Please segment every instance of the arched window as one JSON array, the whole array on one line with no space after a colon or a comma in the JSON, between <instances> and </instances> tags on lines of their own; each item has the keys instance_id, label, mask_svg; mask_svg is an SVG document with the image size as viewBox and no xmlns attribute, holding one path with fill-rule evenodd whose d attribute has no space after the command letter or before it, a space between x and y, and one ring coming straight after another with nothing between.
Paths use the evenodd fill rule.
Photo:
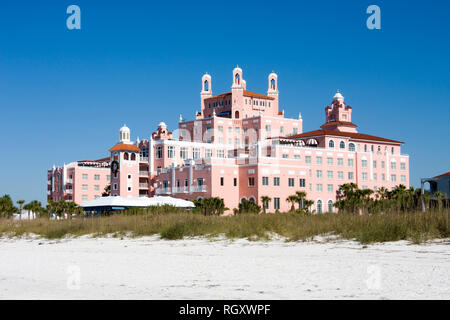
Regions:
<instances>
[{"instance_id":1,"label":"arched window","mask_svg":"<svg viewBox=\"0 0 450 320\"><path fill-rule=\"evenodd\" d=\"M319 214L321 214L323 212L322 205L322 200L317 200L317 208L316 212Z\"/></svg>"},{"instance_id":2,"label":"arched window","mask_svg":"<svg viewBox=\"0 0 450 320\"><path fill-rule=\"evenodd\" d=\"M364 148L364 152L367 152L367 145L365 143Z\"/></svg>"},{"instance_id":3,"label":"arched window","mask_svg":"<svg viewBox=\"0 0 450 320\"><path fill-rule=\"evenodd\" d=\"M236 72L235 79L235 83L239 85L240 83L240 75L237 73Z\"/></svg>"},{"instance_id":4,"label":"arched window","mask_svg":"<svg viewBox=\"0 0 450 320\"><path fill-rule=\"evenodd\" d=\"M334 148L334 142L335 141L331 140L329 142L329 148Z\"/></svg>"},{"instance_id":5,"label":"arched window","mask_svg":"<svg viewBox=\"0 0 450 320\"><path fill-rule=\"evenodd\" d=\"M349 151L355 151L355 147L354 143L349 143Z\"/></svg>"},{"instance_id":6,"label":"arched window","mask_svg":"<svg viewBox=\"0 0 450 320\"><path fill-rule=\"evenodd\" d=\"M394 147L391 148L391 153L394 154Z\"/></svg>"},{"instance_id":7,"label":"arched window","mask_svg":"<svg viewBox=\"0 0 450 320\"><path fill-rule=\"evenodd\" d=\"M133 153L131 155L131 160L134 161L136 160L136 155L137 154Z\"/></svg>"},{"instance_id":8,"label":"arched window","mask_svg":"<svg viewBox=\"0 0 450 320\"><path fill-rule=\"evenodd\" d=\"M381 147L379 145L377 150L378 150L379 153L381 151Z\"/></svg>"},{"instance_id":9,"label":"arched window","mask_svg":"<svg viewBox=\"0 0 450 320\"><path fill-rule=\"evenodd\" d=\"M274 90L275 90L275 81L273 78L271 81L271 89Z\"/></svg>"},{"instance_id":10,"label":"arched window","mask_svg":"<svg viewBox=\"0 0 450 320\"><path fill-rule=\"evenodd\" d=\"M126 151L124 154L124 160L129 160L129 155Z\"/></svg>"},{"instance_id":11,"label":"arched window","mask_svg":"<svg viewBox=\"0 0 450 320\"><path fill-rule=\"evenodd\" d=\"M341 141L340 143L340 147L341 149L345 149L345 145L344 141Z\"/></svg>"},{"instance_id":12,"label":"arched window","mask_svg":"<svg viewBox=\"0 0 450 320\"><path fill-rule=\"evenodd\" d=\"M254 203L255 203L255 198L252 196L250 196L248 200Z\"/></svg>"},{"instance_id":13,"label":"arched window","mask_svg":"<svg viewBox=\"0 0 450 320\"><path fill-rule=\"evenodd\" d=\"M239 111L236 111L235 114L235 118L238 119L239 119Z\"/></svg>"},{"instance_id":14,"label":"arched window","mask_svg":"<svg viewBox=\"0 0 450 320\"><path fill-rule=\"evenodd\" d=\"M205 91L209 91L209 84L208 80L205 80L204 85L204 89Z\"/></svg>"},{"instance_id":15,"label":"arched window","mask_svg":"<svg viewBox=\"0 0 450 320\"><path fill-rule=\"evenodd\" d=\"M327 208L328 206L327 211L329 212L333 212L333 202L332 200L328 200L328 204Z\"/></svg>"}]
</instances>

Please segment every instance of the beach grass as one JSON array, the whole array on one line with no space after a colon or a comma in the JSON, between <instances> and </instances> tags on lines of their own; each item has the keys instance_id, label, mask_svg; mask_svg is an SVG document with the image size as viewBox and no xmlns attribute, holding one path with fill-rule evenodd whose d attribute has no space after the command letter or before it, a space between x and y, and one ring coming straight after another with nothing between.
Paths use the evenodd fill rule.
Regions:
<instances>
[{"instance_id":1,"label":"beach grass","mask_svg":"<svg viewBox=\"0 0 450 320\"><path fill-rule=\"evenodd\" d=\"M215 237L224 235L231 239L269 240L274 234L284 237L288 241L304 241L320 235L332 235L345 239L355 240L364 244L389 241L406 240L416 243L422 243L428 240L450 238L449 209L441 212L435 211L427 212L391 213L371 215L357 215L341 213L330 213L318 215L309 215L294 213L264 214L243 214L231 216L205 216L189 212L163 213L148 211L143 211L138 214L115 214L111 216L99 217L77 217L72 219L54 220L43 218L32 220L24 220L0 219L0 236L17 237L34 234L49 239L58 239L69 236L74 237L89 235L100 237L108 235L136 237L158 235L163 239L175 240L190 237Z\"/></svg>"}]
</instances>

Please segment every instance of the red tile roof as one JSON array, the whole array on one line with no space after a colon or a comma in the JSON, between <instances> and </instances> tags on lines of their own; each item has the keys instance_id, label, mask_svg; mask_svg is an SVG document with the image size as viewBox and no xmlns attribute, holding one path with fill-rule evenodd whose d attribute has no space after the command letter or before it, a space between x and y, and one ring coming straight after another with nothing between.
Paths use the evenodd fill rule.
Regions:
<instances>
[{"instance_id":1,"label":"red tile roof","mask_svg":"<svg viewBox=\"0 0 450 320\"><path fill-rule=\"evenodd\" d=\"M439 178L447 176L450 176L450 172L448 172L434 177L432 178Z\"/></svg>"},{"instance_id":2,"label":"red tile roof","mask_svg":"<svg viewBox=\"0 0 450 320\"><path fill-rule=\"evenodd\" d=\"M340 136L358 140L364 140L384 142L400 144L403 144L404 142L393 140L375 136L359 133L345 132L332 130L320 129L322 130L317 130L304 133L292 136L286 137L284 138L293 139L311 137L323 136L327 135L328 136Z\"/></svg>"},{"instance_id":3,"label":"red tile roof","mask_svg":"<svg viewBox=\"0 0 450 320\"><path fill-rule=\"evenodd\" d=\"M343 121L332 121L325 123L322 126L321 124L321 128L329 126L338 125L342 125L344 126L355 127L356 129L357 125L352 123L353 122Z\"/></svg>"},{"instance_id":4,"label":"red tile roof","mask_svg":"<svg viewBox=\"0 0 450 320\"><path fill-rule=\"evenodd\" d=\"M116 145L112 147L109 151L117 151L122 150L131 151L135 151L139 152L141 150L138 147L132 144L116 144Z\"/></svg>"}]
</instances>

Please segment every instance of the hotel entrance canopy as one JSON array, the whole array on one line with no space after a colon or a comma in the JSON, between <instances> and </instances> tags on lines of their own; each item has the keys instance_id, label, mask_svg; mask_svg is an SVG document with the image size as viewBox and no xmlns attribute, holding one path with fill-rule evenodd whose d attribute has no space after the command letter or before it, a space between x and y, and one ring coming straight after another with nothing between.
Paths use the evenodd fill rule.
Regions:
<instances>
[{"instance_id":1,"label":"hotel entrance canopy","mask_svg":"<svg viewBox=\"0 0 450 320\"><path fill-rule=\"evenodd\" d=\"M171 197L167 196L156 196L151 198L147 197L129 197L111 196L106 197L100 197L94 200L86 202L80 205L86 211L100 211L121 210L129 208L138 207L160 206L167 205L184 208L192 208L196 206L193 203L193 202L181 199Z\"/></svg>"}]
</instances>

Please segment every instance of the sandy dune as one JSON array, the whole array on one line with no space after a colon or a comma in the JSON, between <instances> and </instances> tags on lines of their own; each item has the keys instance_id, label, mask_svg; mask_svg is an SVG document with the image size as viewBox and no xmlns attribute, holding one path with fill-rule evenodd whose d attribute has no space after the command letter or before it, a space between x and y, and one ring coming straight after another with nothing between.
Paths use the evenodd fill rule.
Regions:
<instances>
[{"instance_id":1,"label":"sandy dune","mask_svg":"<svg viewBox=\"0 0 450 320\"><path fill-rule=\"evenodd\" d=\"M260 242L197 239L177 241L164 241L154 237L132 239L96 238L83 238L53 241L37 239L0 239L0 299L215 299L450 299L450 242L438 242L422 245L411 245L406 242L400 242L370 245L366 249L360 244L351 241L290 243L279 240Z\"/></svg>"}]
</instances>

